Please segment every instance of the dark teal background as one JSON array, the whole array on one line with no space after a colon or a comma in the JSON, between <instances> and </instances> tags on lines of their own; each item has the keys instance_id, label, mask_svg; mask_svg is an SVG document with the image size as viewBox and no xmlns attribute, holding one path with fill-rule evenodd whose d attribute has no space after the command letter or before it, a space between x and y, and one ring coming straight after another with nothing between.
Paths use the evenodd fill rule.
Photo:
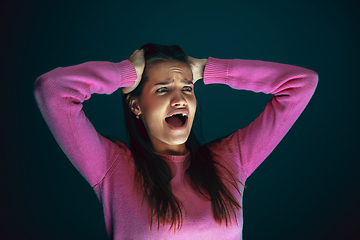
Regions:
<instances>
[{"instance_id":1,"label":"dark teal background","mask_svg":"<svg viewBox=\"0 0 360 240\"><path fill-rule=\"evenodd\" d=\"M359 80L359 3L355 1L195 1L70 1L35 1L14 1L0 4L1 42L1 161L1 210L0 239L107 239L106 230L101 207L93 190L72 165L55 141L43 119L33 97L33 84L37 77L57 67L64 67L90 61L106 61L119 62L127 58L142 45L149 42L180 45L189 55L197 58L248 59L277 62L300 66L316 71L319 76L319 84L311 101L295 124L273 152L247 180L244 195L244 240L279 239L360 239L359 227L360 203ZM204 136L207 141L226 135L246 126L262 112L272 95L234 90L224 85L204 85L201 81L196 84L196 94L201 105ZM84 103L84 111L100 134L110 134L125 140L120 90L111 95L94 95Z\"/></svg>"}]
</instances>

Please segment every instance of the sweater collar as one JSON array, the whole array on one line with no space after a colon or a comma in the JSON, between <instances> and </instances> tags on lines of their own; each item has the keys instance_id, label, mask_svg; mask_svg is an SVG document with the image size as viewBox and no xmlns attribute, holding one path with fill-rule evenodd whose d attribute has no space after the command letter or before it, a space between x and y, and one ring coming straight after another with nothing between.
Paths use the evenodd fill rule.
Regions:
<instances>
[{"instance_id":1,"label":"sweater collar","mask_svg":"<svg viewBox=\"0 0 360 240\"><path fill-rule=\"evenodd\" d=\"M184 155L179 156L175 155L166 155L158 153L154 153L156 154L163 157L165 161L178 162L184 162L190 155L190 151L189 151Z\"/></svg>"}]
</instances>

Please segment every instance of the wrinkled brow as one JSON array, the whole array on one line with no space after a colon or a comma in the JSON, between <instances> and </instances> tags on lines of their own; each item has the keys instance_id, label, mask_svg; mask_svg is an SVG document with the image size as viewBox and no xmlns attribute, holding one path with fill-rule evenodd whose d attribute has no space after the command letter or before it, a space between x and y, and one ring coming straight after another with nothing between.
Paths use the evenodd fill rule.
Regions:
<instances>
[{"instance_id":1,"label":"wrinkled brow","mask_svg":"<svg viewBox=\"0 0 360 240\"><path fill-rule=\"evenodd\" d=\"M154 86L159 85L169 85L173 83L174 81L173 79L172 81L164 82L160 82L155 84ZM193 82L191 81L186 80L182 80L181 83L186 84L193 84Z\"/></svg>"}]
</instances>

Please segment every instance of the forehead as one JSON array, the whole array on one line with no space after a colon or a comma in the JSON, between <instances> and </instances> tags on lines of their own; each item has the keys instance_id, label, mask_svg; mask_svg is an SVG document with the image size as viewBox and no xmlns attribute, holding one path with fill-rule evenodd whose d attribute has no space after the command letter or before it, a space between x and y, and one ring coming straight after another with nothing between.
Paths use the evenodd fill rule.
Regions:
<instances>
[{"instance_id":1,"label":"forehead","mask_svg":"<svg viewBox=\"0 0 360 240\"><path fill-rule=\"evenodd\" d=\"M192 79L192 75L190 67L185 63L181 62L172 62L168 61L166 62L162 62L156 63L149 69L148 74L149 80L157 81L158 80L169 80L174 77L177 76L191 81Z\"/></svg>"}]
</instances>

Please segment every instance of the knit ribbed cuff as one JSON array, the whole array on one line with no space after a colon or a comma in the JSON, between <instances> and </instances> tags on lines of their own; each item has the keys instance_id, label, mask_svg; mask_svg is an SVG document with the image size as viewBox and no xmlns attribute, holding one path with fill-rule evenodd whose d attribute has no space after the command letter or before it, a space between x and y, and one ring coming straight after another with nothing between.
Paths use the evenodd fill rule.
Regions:
<instances>
[{"instance_id":1,"label":"knit ribbed cuff","mask_svg":"<svg viewBox=\"0 0 360 240\"><path fill-rule=\"evenodd\" d=\"M226 82L226 80L228 77L228 70L229 64L231 60L227 59L220 59L209 57L206 64L204 72L204 84L222 83Z\"/></svg>"},{"instance_id":2,"label":"knit ribbed cuff","mask_svg":"<svg viewBox=\"0 0 360 240\"><path fill-rule=\"evenodd\" d=\"M119 87L130 87L134 85L137 78L137 74L135 69L131 62L129 60L125 60L118 63L114 63L117 68L119 71L120 78Z\"/></svg>"}]
</instances>

